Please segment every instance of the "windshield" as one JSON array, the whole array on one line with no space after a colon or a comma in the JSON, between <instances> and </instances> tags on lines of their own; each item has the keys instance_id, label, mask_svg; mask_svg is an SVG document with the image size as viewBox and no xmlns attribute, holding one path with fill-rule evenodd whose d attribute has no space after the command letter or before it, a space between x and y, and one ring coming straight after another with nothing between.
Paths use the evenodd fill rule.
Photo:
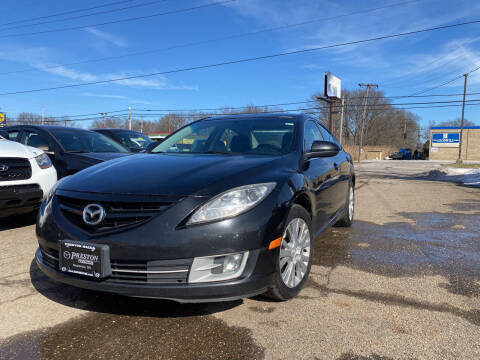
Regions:
<instances>
[{"instance_id":1,"label":"windshield","mask_svg":"<svg viewBox=\"0 0 480 360\"><path fill-rule=\"evenodd\" d=\"M117 152L126 153L129 151L113 140L101 134L95 132L78 130L69 130L50 130L53 135L67 152L81 153L86 152L92 153L109 152Z\"/></svg>"},{"instance_id":2,"label":"windshield","mask_svg":"<svg viewBox=\"0 0 480 360\"><path fill-rule=\"evenodd\" d=\"M128 148L141 150L146 149L147 145L154 141L142 133L132 132L123 131L115 133L115 136L122 145Z\"/></svg>"},{"instance_id":3,"label":"windshield","mask_svg":"<svg viewBox=\"0 0 480 360\"><path fill-rule=\"evenodd\" d=\"M151 151L153 153L212 153L235 154L281 155L291 151L294 135L296 120L290 116L271 118L206 119L192 124L174 133Z\"/></svg>"}]
</instances>

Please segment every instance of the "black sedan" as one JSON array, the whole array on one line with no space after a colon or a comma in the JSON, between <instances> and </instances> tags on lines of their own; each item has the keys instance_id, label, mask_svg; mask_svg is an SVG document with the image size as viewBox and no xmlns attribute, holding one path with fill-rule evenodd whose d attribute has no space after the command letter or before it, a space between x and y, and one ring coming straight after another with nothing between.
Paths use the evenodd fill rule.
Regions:
<instances>
[{"instance_id":1,"label":"black sedan","mask_svg":"<svg viewBox=\"0 0 480 360\"><path fill-rule=\"evenodd\" d=\"M149 147L154 141L144 134L136 131L124 129L94 129L93 131L100 133L111 138L130 150L132 152L139 152L146 151Z\"/></svg>"},{"instance_id":2,"label":"black sedan","mask_svg":"<svg viewBox=\"0 0 480 360\"><path fill-rule=\"evenodd\" d=\"M18 125L4 128L2 129L8 133L8 139L14 141L30 146L38 148L48 154L57 172L59 179L77 172L93 165L130 154L128 150L116 142L105 136L92 131L82 129L56 126L30 125Z\"/></svg>"},{"instance_id":3,"label":"black sedan","mask_svg":"<svg viewBox=\"0 0 480 360\"><path fill-rule=\"evenodd\" d=\"M139 297L165 298L183 302L230 300L265 293L274 298L284 300L294 297L303 287L311 269L315 238L330 225L350 226L353 220L355 175L351 158L321 124L306 115L255 114L251 115L206 118L188 125L169 136L149 153L116 160L93 167L60 181L42 205L36 229L39 245L36 255L36 261L41 270L51 278L75 286Z\"/></svg>"}]
</instances>

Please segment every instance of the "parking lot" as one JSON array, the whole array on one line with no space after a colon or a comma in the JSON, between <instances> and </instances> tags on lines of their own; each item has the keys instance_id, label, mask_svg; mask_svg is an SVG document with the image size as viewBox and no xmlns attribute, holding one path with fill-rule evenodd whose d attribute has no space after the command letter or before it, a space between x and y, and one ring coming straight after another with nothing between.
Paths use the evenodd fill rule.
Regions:
<instances>
[{"instance_id":1,"label":"parking lot","mask_svg":"<svg viewBox=\"0 0 480 360\"><path fill-rule=\"evenodd\" d=\"M363 163L357 167L357 185L356 220L352 228L332 228L315 240L314 264L306 288L293 301L274 302L261 296L241 301L212 304L179 304L161 300L129 298L79 289L53 282L39 271L33 260L36 245L34 220L25 217L0 223L0 237L3 249L0 256L0 359L44 358L48 359L115 358L236 359L258 358L275 359L460 359L480 358L480 282L479 241L480 189L448 182L437 182L424 176L440 164L427 162L381 161Z\"/></svg>"}]
</instances>

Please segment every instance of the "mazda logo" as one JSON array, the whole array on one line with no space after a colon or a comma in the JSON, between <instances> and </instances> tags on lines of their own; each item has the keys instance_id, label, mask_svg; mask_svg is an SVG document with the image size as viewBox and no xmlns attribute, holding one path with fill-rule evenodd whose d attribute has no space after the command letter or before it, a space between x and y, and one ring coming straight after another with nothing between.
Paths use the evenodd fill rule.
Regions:
<instances>
[{"instance_id":1,"label":"mazda logo","mask_svg":"<svg viewBox=\"0 0 480 360\"><path fill-rule=\"evenodd\" d=\"M90 204L86 206L85 207L83 211L83 220L86 224L91 226L95 226L101 223L104 219L106 215L105 209L101 205L97 204Z\"/></svg>"},{"instance_id":2,"label":"mazda logo","mask_svg":"<svg viewBox=\"0 0 480 360\"><path fill-rule=\"evenodd\" d=\"M4 172L8 170L9 169L8 165L2 164L0 164L0 172Z\"/></svg>"}]
</instances>

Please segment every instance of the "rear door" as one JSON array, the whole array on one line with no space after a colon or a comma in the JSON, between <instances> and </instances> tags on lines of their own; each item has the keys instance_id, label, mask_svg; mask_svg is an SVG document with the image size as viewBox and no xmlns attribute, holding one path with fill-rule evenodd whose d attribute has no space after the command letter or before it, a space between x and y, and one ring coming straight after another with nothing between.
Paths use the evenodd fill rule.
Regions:
<instances>
[{"instance_id":1,"label":"rear door","mask_svg":"<svg viewBox=\"0 0 480 360\"><path fill-rule=\"evenodd\" d=\"M336 200L333 187L336 171L333 165L331 158L325 157L319 157L306 160L303 169L303 173L307 181L307 186L315 198L315 203L312 207L313 213L313 223L314 231L318 232L328 225L330 221L336 213ZM312 119L305 122L304 137L304 152L310 151L314 141L323 141L324 139L318 125Z\"/></svg>"}]
</instances>

